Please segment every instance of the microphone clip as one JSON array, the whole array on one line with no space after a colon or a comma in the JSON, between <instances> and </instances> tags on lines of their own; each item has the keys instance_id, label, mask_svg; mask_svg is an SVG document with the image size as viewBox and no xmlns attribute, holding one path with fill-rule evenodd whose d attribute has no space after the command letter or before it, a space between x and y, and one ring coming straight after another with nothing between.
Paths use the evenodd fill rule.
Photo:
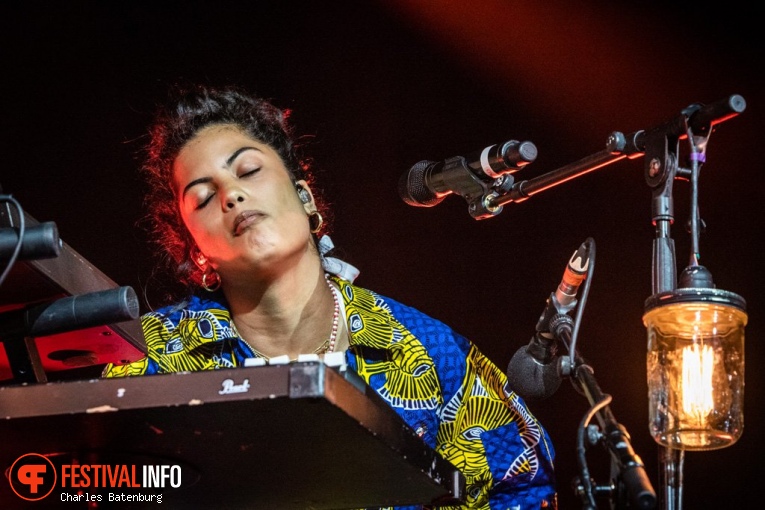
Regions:
<instances>
[{"instance_id":1,"label":"microphone clip","mask_svg":"<svg viewBox=\"0 0 765 510\"><path fill-rule=\"evenodd\" d=\"M567 299L567 304L560 303L556 296L556 293L551 293L544 309L538 320L535 331L539 334L544 334L548 335L552 334L557 337L554 331L553 324L557 321L558 324L566 319L573 322L568 313L576 307L578 299L574 298Z\"/></svg>"},{"instance_id":2,"label":"microphone clip","mask_svg":"<svg viewBox=\"0 0 765 510\"><path fill-rule=\"evenodd\" d=\"M515 181L514 177L509 174L499 175L493 178L481 172L476 172L469 164L466 158L461 156L456 156L443 161L438 178L446 183L444 188L463 197L467 203L470 216L477 220L489 218L497 215L502 212L503 205L495 205L497 198L511 191Z\"/></svg>"}]
</instances>

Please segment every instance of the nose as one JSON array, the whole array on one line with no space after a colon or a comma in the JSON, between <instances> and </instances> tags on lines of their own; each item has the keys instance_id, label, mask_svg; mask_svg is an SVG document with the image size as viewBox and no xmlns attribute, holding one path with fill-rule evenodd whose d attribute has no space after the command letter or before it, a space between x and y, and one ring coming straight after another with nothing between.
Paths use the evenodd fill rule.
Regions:
<instances>
[{"instance_id":1,"label":"nose","mask_svg":"<svg viewBox=\"0 0 765 510\"><path fill-rule=\"evenodd\" d=\"M242 203L245 199L242 193L235 190L235 192L228 194L226 198L226 203L225 205L227 209L233 209L237 203Z\"/></svg>"},{"instance_id":2,"label":"nose","mask_svg":"<svg viewBox=\"0 0 765 510\"><path fill-rule=\"evenodd\" d=\"M237 186L230 186L222 195L222 199L224 210L230 210L234 208L237 204L245 201L246 195L244 191Z\"/></svg>"}]
</instances>

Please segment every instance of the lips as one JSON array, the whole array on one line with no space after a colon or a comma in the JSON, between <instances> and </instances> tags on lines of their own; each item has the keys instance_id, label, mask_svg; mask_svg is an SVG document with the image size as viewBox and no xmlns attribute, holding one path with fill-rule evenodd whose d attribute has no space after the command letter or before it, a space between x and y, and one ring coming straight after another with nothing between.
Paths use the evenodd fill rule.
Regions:
<instances>
[{"instance_id":1,"label":"lips","mask_svg":"<svg viewBox=\"0 0 765 510\"><path fill-rule=\"evenodd\" d=\"M233 227L233 232L234 236L240 235L251 225L257 222L264 217L264 214L258 211L249 210L243 212L236 216Z\"/></svg>"}]
</instances>

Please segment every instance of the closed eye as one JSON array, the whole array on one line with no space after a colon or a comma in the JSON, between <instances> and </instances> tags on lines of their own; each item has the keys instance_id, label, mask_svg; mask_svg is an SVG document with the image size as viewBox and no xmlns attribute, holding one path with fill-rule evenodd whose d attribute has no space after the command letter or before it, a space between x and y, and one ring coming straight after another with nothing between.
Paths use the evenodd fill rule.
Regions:
<instances>
[{"instance_id":1,"label":"closed eye","mask_svg":"<svg viewBox=\"0 0 765 510\"><path fill-rule=\"evenodd\" d=\"M212 193L194 208L196 209L194 210L199 210L204 208L212 199L215 194L216 193Z\"/></svg>"},{"instance_id":2,"label":"closed eye","mask_svg":"<svg viewBox=\"0 0 765 510\"><path fill-rule=\"evenodd\" d=\"M262 169L259 167L245 172L239 175L238 177L241 178L245 178L255 174L256 173Z\"/></svg>"}]
</instances>

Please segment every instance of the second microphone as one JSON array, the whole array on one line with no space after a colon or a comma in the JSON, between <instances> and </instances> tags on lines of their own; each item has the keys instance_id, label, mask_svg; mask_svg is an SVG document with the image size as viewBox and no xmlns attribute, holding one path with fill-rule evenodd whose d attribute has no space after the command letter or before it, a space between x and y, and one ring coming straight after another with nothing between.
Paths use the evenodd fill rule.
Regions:
<instances>
[{"instance_id":1,"label":"second microphone","mask_svg":"<svg viewBox=\"0 0 765 510\"><path fill-rule=\"evenodd\" d=\"M466 197L482 192L487 188L487 183L499 178L506 174L514 173L535 160L538 154L536 146L532 142L511 140L501 144L491 145L465 156L456 156L440 162L422 160L414 165L399 178L398 192L405 203L418 207L431 207L437 205L448 195L453 193Z\"/></svg>"}]
</instances>

